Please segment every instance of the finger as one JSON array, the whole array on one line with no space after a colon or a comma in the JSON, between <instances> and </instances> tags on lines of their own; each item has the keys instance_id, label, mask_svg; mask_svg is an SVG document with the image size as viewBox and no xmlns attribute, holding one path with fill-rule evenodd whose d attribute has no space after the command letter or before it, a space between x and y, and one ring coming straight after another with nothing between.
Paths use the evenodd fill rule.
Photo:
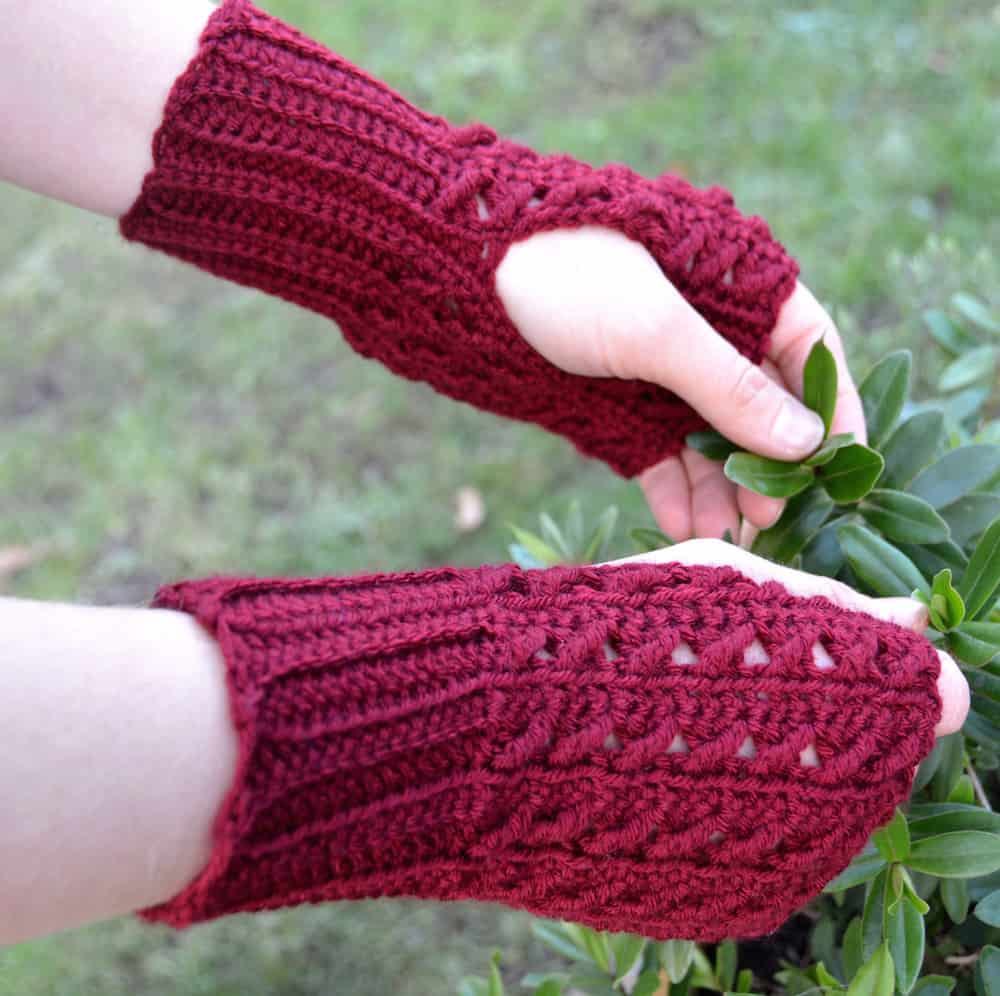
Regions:
<instances>
[{"instance_id":1,"label":"finger","mask_svg":"<svg viewBox=\"0 0 1000 996\"><path fill-rule=\"evenodd\" d=\"M672 457L650 467L639 475L640 485L659 528L675 543L690 539L692 535L692 523L690 489L686 468L678 457Z\"/></svg>"},{"instance_id":2,"label":"finger","mask_svg":"<svg viewBox=\"0 0 1000 996\"><path fill-rule=\"evenodd\" d=\"M707 458L693 449L687 448L681 452L681 460L686 470L690 488L692 525L694 536L721 538L728 529L733 538L737 538L739 531L739 515L735 485L726 478L720 464Z\"/></svg>"},{"instance_id":3,"label":"finger","mask_svg":"<svg viewBox=\"0 0 1000 996\"><path fill-rule=\"evenodd\" d=\"M954 733L961 729L968 714L970 703L970 693L968 683L954 660L946 653L938 651L941 668L937 685L942 704L942 713L935 730L935 735L939 737Z\"/></svg>"},{"instance_id":4,"label":"finger","mask_svg":"<svg viewBox=\"0 0 1000 996\"><path fill-rule=\"evenodd\" d=\"M798 396L802 396L804 367L810 351L815 343L822 339L833 354L836 363L838 378L837 400L831 429L832 433L853 432L859 442L867 442L867 435L862 404L848 367L842 341L833 321L805 285L798 283L795 290L782 307L771 340L768 356L775 364L789 388Z\"/></svg>"},{"instance_id":5,"label":"finger","mask_svg":"<svg viewBox=\"0 0 1000 996\"><path fill-rule=\"evenodd\" d=\"M760 530L745 518L741 524L738 545L744 549L750 550L759 534Z\"/></svg>"},{"instance_id":6,"label":"finger","mask_svg":"<svg viewBox=\"0 0 1000 996\"><path fill-rule=\"evenodd\" d=\"M784 500L761 495L741 487L737 493L737 501L740 512L752 525L761 530L768 528L776 523L784 510L785 504Z\"/></svg>"},{"instance_id":7,"label":"finger","mask_svg":"<svg viewBox=\"0 0 1000 996\"><path fill-rule=\"evenodd\" d=\"M721 433L741 447L775 459L788 460L802 459L818 446L823 434L822 421L789 392L776 383L713 330L701 315L687 303L671 285L664 283L656 319L662 330L663 349L647 351L648 368L635 373L642 378L659 383L681 396Z\"/></svg>"},{"instance_id":8,"label":"finger","mask_svg":"<svg viewBox=\"0 0 1000 996\"><path fill-rule=\"evenodd\" d=\"M865 595L834 579L815 575L773 563L738 547L708 539L696 539L670 547L621 560L614 563L646 562L651 563L677 562L693 565L728 566L759 583L778 581L792 594L801 597L820 596L847 610L864 612L876 618L919 631L926 627L926 611L920 603L908 598L875 598Z\"/></svg>"}]
</instances>

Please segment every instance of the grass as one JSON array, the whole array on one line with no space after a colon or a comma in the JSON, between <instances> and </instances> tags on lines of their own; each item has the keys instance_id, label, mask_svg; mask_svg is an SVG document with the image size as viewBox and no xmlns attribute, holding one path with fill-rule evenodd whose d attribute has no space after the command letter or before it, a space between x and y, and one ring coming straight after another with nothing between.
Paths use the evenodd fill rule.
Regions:
<instances>
[{"instance_id":1,"label":"grass","mask_svg":"<svg viewBox=\"0 0 1000 996\"><path fill-rule=\"evenodd\" d=\"M504 556L507 520L530 524L539 510L559 511L576 495L590 514L615 501L628 525L648 522L637 489L534 428L502 422L398 380L350 353L325 320L224 283L119 240L114 224L9 188L0 190L0 546L45 544L47 556L8 584L9 592L27 597L140 604L163 580L212 572L338 573L496 560ZM1000 17L992 0L893 0L820 6L745 0L547 0L515 6L488 2L271 0L268 5L433 110L459 121L480 118L524 142L602 162L622 159L647 174L672 167L698 183L723 182L746 210L762 214L802 262L804 278L841 319L857 369L893 344L923 345L912 317L917 303L971 280L987 296L998 294L996 267L977 250L1000 243L1000 69L994 51ZM539 956L527 934L528 918L487 908L386 902L304 909L225 921L178 935L126 919L0 951L0 996L59 994L419 994L451 991L462 971L482 969L492 942L503 943L511 976ZM462 534L453 526L453 496L465 484L481 490L489 513L482 529Z\"/></svg>"}]
</instances>

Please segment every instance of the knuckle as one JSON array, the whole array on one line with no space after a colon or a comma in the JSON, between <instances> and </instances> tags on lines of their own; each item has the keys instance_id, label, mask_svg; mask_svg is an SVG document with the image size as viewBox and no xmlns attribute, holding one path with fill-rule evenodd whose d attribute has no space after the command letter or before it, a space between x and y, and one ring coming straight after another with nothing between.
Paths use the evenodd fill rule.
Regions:
<instances>
[{"instance_id":1,"label":"knuckle","mask_svg":"<svg viewBox=\"0 0 1000 996\"><path fill-rule=\"evenodd\" d=\"M773 396L772 391L774 385L762 370L754 364L744 361L743 366L733 383L731 391L731 400L734 407L741 412L757 409L764 404Z\"/></svg>"}]
</instances>

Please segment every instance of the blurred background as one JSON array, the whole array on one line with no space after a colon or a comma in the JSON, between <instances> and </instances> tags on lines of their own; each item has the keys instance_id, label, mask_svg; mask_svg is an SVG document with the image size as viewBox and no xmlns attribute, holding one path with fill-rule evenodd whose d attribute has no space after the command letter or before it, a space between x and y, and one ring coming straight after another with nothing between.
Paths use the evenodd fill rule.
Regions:
<instances>
[{"instance_id":1,"label":"blurred background","mask_svg":"<svg viewBox=\"0 0 1000 996\"><path fill-rule=\"evenodd\" d=\"M613 502L626 526L653 525L636 488L537 429L503 422L404 382L354 355L325 320L122 242L112 222L0 185L0 592L27 597L141 605L162 581L215 572L315 574L505 560L509 521L531 526L541 510L559 516L576 497L590 518ZM918 316L960 289L1000 299L1000 6L992 0L846 0L829 6L736 0L542 0L501 4L485 0L268 0L263 4L392 84L420 105L457 121L481 120L526 143L601 163L620 160L649 175L673 168L695 183L727 185L744 211L761 214L802 264L803 277L838 319L856 374L891 347L913 347L924 377L933 378L936 361ZM179 934L126 919L0 951L0 994L240 994L423 994L452 992L462 973L483 971L492 945L504 947L507 977L548 961L530 938L528 918L486 906L378 902L237 917ZM631 552L623 530L611 552Z\"/></svg>"}]
</instances>

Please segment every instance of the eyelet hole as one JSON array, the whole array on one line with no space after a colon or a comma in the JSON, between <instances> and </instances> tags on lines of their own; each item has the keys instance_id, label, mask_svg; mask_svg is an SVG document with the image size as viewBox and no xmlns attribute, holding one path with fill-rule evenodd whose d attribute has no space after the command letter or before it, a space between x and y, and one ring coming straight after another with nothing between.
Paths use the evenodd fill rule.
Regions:
<instances>
[{"instance_id":1,"label":"eyelet hole","mask_svg":"<svg viewBox=\"0 0 1000 996\"><path fill-rule=\"evenodd\" d=\"M767 652L759 640L755 638L744 650L743 661L744 664L754 666L762 666L770 663L770 658Z\"/></svg>"},{"instance_id":2,"label":"eyelet hole","mask_svg":"<svg viewBox=\"0 0 1000 996\"><path fill-rule=\"evenodd\" d=\"M814 744L810 743L799 752L799 762L801 766L808 767L820 767L820 761Z\"/></svg>"},{"instance_id":3,"label":"eyelet hole","mask_svg":"<svg viewBox=\"0 0 1000 996\"><path fill-rule=\"evenodd\" d=\"M749 759L756 757L757 752L755 744L751 736L747 736L742 743L737 753L738 757Z\"/></svg>"},{"instance_id":4,"label":"eyelet hole","mask_svg":"<svg viewBox=\"0 0 1000 996\"><path fill-rule=\"evenodd\" d=\"M673 739L667 750L668 753L689 753L690 749L685 739L681 733L677 733Z\"/></svg>"},{"instance_id":5,"label":"eyelet hole","mask_svg":"<svg viewBox=\"0 0 1000 996\"><path fill-rule=\"evenodd\" d=\"M812 651L813 663L817 670L824 671L829 671L835 669L836 665L828 651L819 641L813 644Z\"/></svg>"},{"instance_id":6,"label":"eyelet hole","mask_svg":"<svg viewBox=\"0 0 1000 996\"><path fill-rule=\"evenodd\" d=\"M475 200L479 219L484 221L489 219L491 215L489 208L485 200L478 192L475 196Z\"/></svg>"},{"instance_id":7,"label":"eyelet hole","mask_svg":"<svg viewBox=\"0 0 1000 996\"><path fill-rule=\"evenodd\" d=\"M608 734L603 743L604 750L610 752L616 752L622 750L622 744L620 740L614 732Z\"/></svg>"},{"instance_id":8,"label":"eyelet hole","mask_svg":"<svg viewBox=\"0 0 1000 996\"><path fill-rule=\"evenodd\" d=\"M696 664L698 661L697 657L688 643L681 641L673 650L671 656L672 663L685 666Z\"/></svg>"}]
</instances>

